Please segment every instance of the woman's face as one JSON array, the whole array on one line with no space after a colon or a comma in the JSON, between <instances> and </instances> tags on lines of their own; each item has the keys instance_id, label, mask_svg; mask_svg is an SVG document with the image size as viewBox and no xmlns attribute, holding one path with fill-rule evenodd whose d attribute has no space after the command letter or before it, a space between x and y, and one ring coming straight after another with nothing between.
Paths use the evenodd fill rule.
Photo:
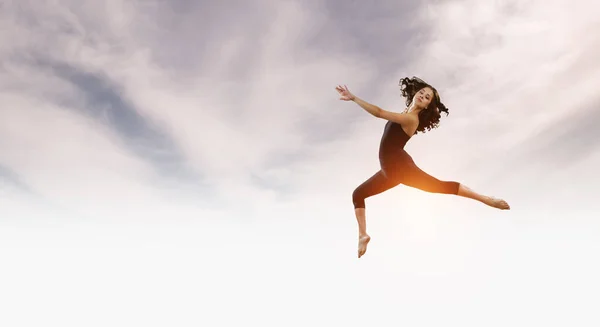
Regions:
<instances>
[{"instance_id":1,"label":"woman's face","mask_svg":"<svg viewBox=\"0 0 600 327\"><path fill-rule=\"evenodd\" d=\"M424 87L416 93L413 99L413 102L419 107L424 109L428 107L432 100L434 95L433 90L429 87Z\"/></svg>"}]
</instances>

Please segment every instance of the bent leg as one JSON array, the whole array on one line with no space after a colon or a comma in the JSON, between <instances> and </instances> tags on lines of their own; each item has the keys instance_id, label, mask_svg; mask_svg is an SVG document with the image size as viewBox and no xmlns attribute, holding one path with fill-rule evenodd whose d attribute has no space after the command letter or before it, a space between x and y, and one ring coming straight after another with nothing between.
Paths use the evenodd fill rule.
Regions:
<instances>
[{"instance_id":1,"label":"bent leg","mask_svg":"<svg viewBox=\"0 0 600 327\"><path fill-rule=\"evenodd\" d=\"M370 236L367 234L366 227L365 199L372 196L383 192L399 184L399 180L390 178L381 170L380 170L367 180L355 189L352 195L352 200L354 205L356 218L358 223L359 231L358 257L360 258L366 251L367 245L370 240Z\"/></svg>"},{"instance_id":2,"label":"bent leg","mask_svg":"<svg viewBox=\"0 0 600 327\"><path fill-rule=\"evenodd\" d=\"M352 199L355 210L356 217L359 227L359 236L366 235L366 222L365 203L365 199L374 195L379 194L399 184L399 181L388 177L382 170L380 170L355 189L352 195Z\"/></svg>"},{"instance_id":3,"label":"bent leg","mask_svg":"<svg viewBox=\"0 0 600 327\"><path fill-rule=\"evenodd\" d=\"M361 208L365 209L365 199L374 195L379 194L399 184L400 182L397 178L395 179L391 178L387 175L381 170L380 170L367 180L357 187L354 191L352 195L352 199L355 209Z\"/></svg>"}]
</instances>

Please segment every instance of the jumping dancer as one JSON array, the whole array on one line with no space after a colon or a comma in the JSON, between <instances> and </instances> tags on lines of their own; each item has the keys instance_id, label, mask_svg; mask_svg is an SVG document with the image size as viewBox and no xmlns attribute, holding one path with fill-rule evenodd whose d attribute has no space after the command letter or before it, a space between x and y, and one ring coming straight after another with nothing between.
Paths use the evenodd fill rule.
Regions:
<instances>
[{"instance_id":1,"label":"jumping dancer","mask_svg":"<svg viewBox=\"0 0 600 327\"><path fill-rule=\"evenodd\" d=\"M340 95L340 100L354 102L375 117L387 120L381 140L379 152L380 170L354 190L352 197L359 231L358 258L365 254L370 237L366 231L365 199L402 184L431 193L452 194L476 200L490 206L503 210L511 209L506 201L489 196L482 195L455 181L441 181L421 170L414 162L410 155L404 150L404 146L412 136L439 127L440 110L448 114L448 110L442 102L436 89L417 77L400 79L401 95L406 98L406 108L401 114L384 110L357 97L350 92L346 86L337 86L336 89Z\"/></svg>"}]
</instances>

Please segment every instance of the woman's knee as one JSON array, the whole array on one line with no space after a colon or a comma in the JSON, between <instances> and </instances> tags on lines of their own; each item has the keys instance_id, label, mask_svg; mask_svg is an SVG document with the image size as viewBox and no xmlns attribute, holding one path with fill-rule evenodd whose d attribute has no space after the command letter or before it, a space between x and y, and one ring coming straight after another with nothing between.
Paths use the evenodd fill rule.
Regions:
<instances>
[{"instance_id":1,"label":"woman's knee","mask_svg":"<svg viewBox=\"0 0 600 327\"><path fill-rule=\"evenodd\" d=\"M446 194L451 194L455 195L458 194L460 185L461 184L455 181L447 181L444 189Z\"/></svg>"},{"instance_id":2,"label":"woman's knee","mask_svg":"<svg viewBox=\"0 0 600 327\"><path fill-rule=\"evenodd\" d=\"M354 190L352 194L352 201L355 209L356 208L364 208L365 206L365 196L359 187Z\"/></svg>"}]
</instances>

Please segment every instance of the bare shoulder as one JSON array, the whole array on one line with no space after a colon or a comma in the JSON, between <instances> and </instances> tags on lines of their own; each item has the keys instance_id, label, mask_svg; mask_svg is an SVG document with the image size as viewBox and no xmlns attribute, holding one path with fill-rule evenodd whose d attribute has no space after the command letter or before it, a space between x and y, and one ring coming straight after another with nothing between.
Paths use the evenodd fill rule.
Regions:
<instances>
[{"instance_id":1,"label":"bare shoulder","mask_svg":"<svg viewBox=\"0 0 600 327\"><path fill-rule=\"evenodd\" d=\"M400 113L392 112L384 110L380 110L379 114L379 118L387 120L400 124L408 135L413 135L417 128L418 128L419 120L417 116L412 114L406 113ZM408 133L408 131L412 131L412 133Z\"/></svg>"},{"instance_id":2,"label":"bare shoulder","mask_svg":"<svg viewBox=\"0 0 600 327\"><path fill-rule=\"evenodd\" d=\"M410 114L405 113L406 116L410 117L409 119L409 123L401 126L403 129L408 136L411 137L415 134L418 128L419 124L419 119L418 115Z\"/></svg>"}]
</instances>

